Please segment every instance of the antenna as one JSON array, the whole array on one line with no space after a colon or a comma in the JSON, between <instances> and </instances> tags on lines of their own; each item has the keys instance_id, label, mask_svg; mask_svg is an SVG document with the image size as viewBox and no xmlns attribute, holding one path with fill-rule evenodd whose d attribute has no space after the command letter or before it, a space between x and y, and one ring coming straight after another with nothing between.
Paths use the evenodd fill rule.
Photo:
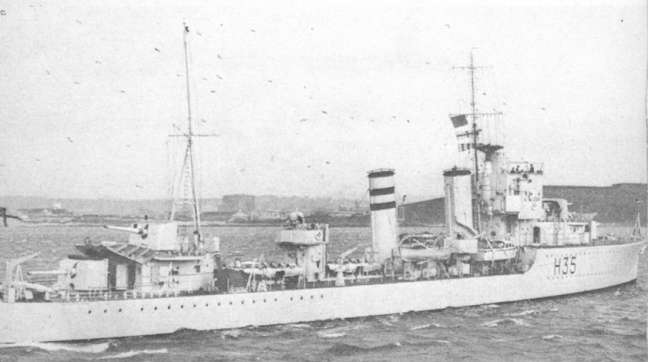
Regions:
<instances>
[{"instance_id":1,"label":"antenna","mask_svg":"<svg viewBox=\"0 0 648 362\"><path fill-rule=\"evenodd\" d=\"M194 232L200 242L203 238L200 230L200 213L196 190L195 179L194 155L193 143L195 137L203 137L218 136L214 134L196 134L193 132L191 106L190 82L188 52L188 43L187 39L189 32L189 27L183 22L183 37L184 53L185 71L186 85L187 107L187 128L185 133L168 135L171 137L182 137L186 139L186 145L181 172L181 180L189 183L191 194L191 200L184 200L180 203L189 203L192 208L194 227ZM171 221L175 218L176 208L178 203L175 199L175 191L170 218Z\"/></svg>"}]
</instances>

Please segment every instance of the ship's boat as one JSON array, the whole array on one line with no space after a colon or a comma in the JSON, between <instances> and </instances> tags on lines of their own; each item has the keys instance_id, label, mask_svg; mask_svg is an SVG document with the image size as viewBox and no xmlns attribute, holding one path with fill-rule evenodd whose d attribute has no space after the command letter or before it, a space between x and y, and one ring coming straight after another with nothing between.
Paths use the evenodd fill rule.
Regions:
<instances>
[{"instance_id":1,"label":"ship's boat","mask_svg":"<svg viewBox=\"0 0 648 362\"><path fill-rule=\"evenodd\" d=\"M401 236L398 249L400 257L404 260L411 261L431 260L438 261L446 261L451 257L453 250L445 246L444 241L444 235L437 235L429 233L422 233L420 234L406 234Z\"/></svg>"},{"instance_id":2,"label":"ship's boat","mask_svg":"<svg viewBox=\"0 0 648 362\"><path fill-rule=\"evenodd\" d=\"M478 261L498 261L515 259L517 256L519 248L512 244L501 241L483 241L480 246L476 254L474 255L473 260Z\"/></svg>"}]
</instances>

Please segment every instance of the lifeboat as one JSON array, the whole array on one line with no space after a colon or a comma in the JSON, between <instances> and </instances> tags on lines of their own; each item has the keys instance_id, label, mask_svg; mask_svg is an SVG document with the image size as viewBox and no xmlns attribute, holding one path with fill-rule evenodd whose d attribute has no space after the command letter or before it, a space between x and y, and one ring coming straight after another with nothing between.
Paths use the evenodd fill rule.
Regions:
<instances>
[{"instance_id":1,"label":"lifeboat","mask_svg":"<svg viewBox=\"0 0 648 362\"><path fill-rule=\"evenodd\" d=\"M399 244L399 252L402 259L410 261L432 260L437 261L444 261L449 259L452 253L452 249L444 247L443 237L444 236L426 233L421 234L407 234L401 237Z\"/></svg>"},{"instance_id":2,"label":"lifeboat","mask_svg":"<svg viewBox=\"0 0 648 362\"><path fill-rule=\"evenodd\" d=\"M473 255L473 260L478 261L495 261L508 260L516 258L518 250L516 246L506 243L502 242L487 242L487 245L480 245L477 254Z\"/></svg>"}]
</instances>

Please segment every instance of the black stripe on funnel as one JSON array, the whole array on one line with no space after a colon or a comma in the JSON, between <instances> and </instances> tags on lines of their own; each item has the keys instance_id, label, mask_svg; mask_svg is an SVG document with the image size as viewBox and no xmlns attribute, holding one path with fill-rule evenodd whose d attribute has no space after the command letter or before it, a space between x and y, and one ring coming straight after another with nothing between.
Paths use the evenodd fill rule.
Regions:
<instances>
[{"instance_id":1,"label":"black stripe on funnel","mask_svg":"<svg viewBox=\"0 0 648 362\"><path fill-rule=\"evenodd\" d=\"M395 173L394 170L378 170L374 171L370 171L368 174L368 177L371 178L377 178L381 177L394 176Z\"/></svg>"},{"instance_id":2,"label":"black stripe on funnel","mask_svg":"<svg viewBox=\"0 0 648 362\"><path fill-rule=\"evenodd\" d=\"M394 201L390 201L392 202L378 203L370 204L370 210L373 211L381 210L390 209L396 208L396 202Z\"/></svg>"},{"instance_id":3,"label":"black stripe on funnel","mask_svg":"<svg viewBox=\"0 0 648 362\"><path fill-rule=\"evenodd\" d=\"M375 196L393 194L395 191L395 187L393 186L391 187L381 188L373 189L369 190L370 197L371 196Z\"/></svg>"}]
</instances>

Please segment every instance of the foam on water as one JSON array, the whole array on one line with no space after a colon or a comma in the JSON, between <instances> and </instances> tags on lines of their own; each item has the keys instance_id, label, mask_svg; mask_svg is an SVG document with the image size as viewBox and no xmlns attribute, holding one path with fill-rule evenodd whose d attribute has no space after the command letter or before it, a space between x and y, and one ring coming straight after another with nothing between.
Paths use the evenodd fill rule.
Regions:
<instances>
[{"instance_id":1,"label":"foam on water","mask_svg":"<svg viewBox=\"0 0 648 362\"><path fill-rule=\"evenodd\" d=\"M531 325L522 319L514 318L501 318L503 319L498 319L491 321L482 323L481 325L487 327L495 327L506 324L513 324L519 326L529 326Z\"/></svg>"},{"instance_id":2,"label":"foam on water","mask_svg":"<svg viewBox=\"0 0 648 362\"><path fill-rule=\"evenodd\" d=\"M426 329L431 327L431 324L425 324L416 326L410 328L410 330L414 331L417 330Z\"/></svg>"},{"instance_id":3,"label":"foam on water","mask_svg":"<svg viewBox=\"0 0 648 362\"><path fill-rule=\"evenodd\" d=\"M343 337L347 335L345 332L327 332L321 331L323 332L317 332L317 335L321 337L322 338L339 338Z\"/></svg>"},{"instance_id":4,"label":"foam on water","mask_svg":"<svg viewBox=\"0 0 648 362\"><path fill-rule=\"evenodd\" d=\"M549 334L549 335L542 336L542 339L545 340L550 340L560 339L564 338L560 335L553 334Z\"/></svg>"},{"instance_id":5,"label":"foam on water","mask_svg":"<svg viewBox=\"0 0 648 362\"><path fill-rule=\"evenodd\" d=\"M109 359L122 359L129 358L140 355L164 354L168 353L168 351L165 347L160 349L150 350L144 349L146 350L134 350L115 354L101 357L97 358L102 360Z\"/></svg>"},{"instance_id":6,"label":"foam on water","mask_svg":"<svg viewBox=\"0 0 648 362\"><path fill-rule=\"evenodd\" d=\"M530 310L525 310L520 312L512 313L508 313L507 315L511 317L520 317L530 315L534 315L540 313L537 311L532 309Z\"/></svg>"}]
</instances>

